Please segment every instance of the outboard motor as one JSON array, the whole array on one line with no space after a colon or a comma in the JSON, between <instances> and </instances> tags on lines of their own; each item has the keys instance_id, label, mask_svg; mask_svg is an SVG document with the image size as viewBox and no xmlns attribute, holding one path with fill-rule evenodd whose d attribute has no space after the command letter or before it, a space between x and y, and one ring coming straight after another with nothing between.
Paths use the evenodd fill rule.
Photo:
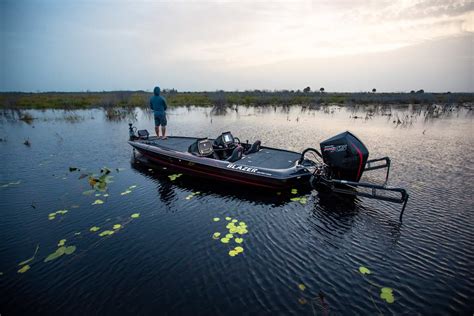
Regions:
<instances>
[{"instance_id":1,"label":"outboard motor","mask_svg":"<svg viewBox=\"0 0 474 316\"><path fill-rule=\"evenodd\" d=\"M325 141L320 144L321 151L324 163L330 167L331 173L331 178L341 180L345 180L357 182L359 181L365 169L365 167L369 154L368 150L362 142L355 136L348 131L337 135Z\"/></svg>"}]
</instances>

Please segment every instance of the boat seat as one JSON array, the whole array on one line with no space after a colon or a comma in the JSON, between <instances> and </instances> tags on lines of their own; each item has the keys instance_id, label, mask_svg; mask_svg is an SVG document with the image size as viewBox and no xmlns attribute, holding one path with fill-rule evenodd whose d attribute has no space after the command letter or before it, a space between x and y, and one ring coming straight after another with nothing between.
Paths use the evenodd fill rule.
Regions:
<instances>
[{"instance_id":1,"label":"boat seat","mask_svg":"<svg viewBox=\"0 0 474 316\"><path fill-rule=\"evenodd\" d=\"M262 141L258 140L256 141L255 141L249 149L250 150L248 150L243 154L247 155L257 152L260 150L261 142Z\"/></svg>"},{"instance_id":2,"label":"boat seat","mask_svg":"<svg viewBox=\"0 0 474 316\"><path fill-rule=\"evenodd\" d=\"M243 148L241 146L237 146L233 151L231 155L225 161L234 162L242 158L243 152Z\"/></svg>"}]
</instances>

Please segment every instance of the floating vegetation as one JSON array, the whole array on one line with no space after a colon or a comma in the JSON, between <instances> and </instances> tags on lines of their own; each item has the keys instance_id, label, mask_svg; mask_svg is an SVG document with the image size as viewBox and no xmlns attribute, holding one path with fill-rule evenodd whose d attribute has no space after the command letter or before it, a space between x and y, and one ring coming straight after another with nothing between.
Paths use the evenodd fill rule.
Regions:
<instances>
[{"instance_id":1,"label":"floating vegetation","mask_svg":"<svg viewBox=\"0 0 474 316\"><path fill-rule=\"evenodd\" d=\"M85 191L81 194L86 195L91 195L96 191L94 190L88 190L86 191Z\"/></svg>"},{"instance_id":2,"label":"floating vegetation","mask_svg":"<svg viewBox=\"0 0 474 316\"><path fill-rule=\"evenodd\" d=\"M230 217L224 217L228 221L226 227L228 229L228 233L226 233L224 237L220 238L221 234L220 232L215 232L211 237L216 240L220 240L220 242L224 244L228 244L232 241L235 241L236 244L243 244L244 238L235 236L235 234L243 235L248 233L247 227L246 223L242 221L240 223L237 219L233 219ZM240 246L236 246L236 247L228 251L229 256L233 257L243 252L244 248ZM221 220L215 216L212 221L217 222Z\"/></svg>"},{"instance_id":3,"label":"floating vegetation","mask_svg":"<svg viewBox=\"0 0 474 316\"><path fill-rule=\"evenodd\" d=\"M294 197L296 198L291 198L290 200L295 202L299 202L304 205L305 203L306 205L307 201L306 197Z\"/></svg>"},{"instance_id":4,"label":"floating vegetation","mask_svg":"<svg viewBox=\"0 0 474 316\"><path fill-rule=\"evenodd\" d=\"M95 200L91 205L99 205L104 203L104 201L99 199Z\"/></svg>"},{"instance_id":5,"label":"floating vegetation","mask_svg":"<svg viewBox=\"0 0 474 316\"><path fill-rule=\"evenodd\" d=\"M202 192L197 191L199 192L194 192L187 196L186 199L189 200L195 196L200 194Z\"/></svg>"},{"instance_id":6,"label":"floating vegetation","mask_svg":"<svg viewBox=\"0 0 474 316\"><path fill-rule=\"evenodd\" d=\"M49 255L45 258L44 262L47 262L55 260L60 257L64 255L69 255L75 252L76 250L76 246L67 246L67 248L65 245L61 246L54 252Z\"/></svg>"},{"instance_id":7,"label":"floating vegetation","mask_svg":"<svg viewBox=\"0 0 474 316\"><path fill-rule=\"evenodd\" d=\"M122 225L120 224L115 224L114 226L113 224L113 229L116 230L120 229L121 227L122 229Z\"/></svg>"},{"instance_id":8,"label":"floating vegetation","mask_svg":"<svg viewBox=\"0 0 474 316\"><path fill-rule=\"evenodd\" d=\"M363 274L371 274L371 271L367 268L363 266L360 266L359 268L359 272Z\"/></svg>"},{"instance_id":9,"label":"floating vegetation","mask_svg":"<svg viewBox=\"0 0 474 316\"><path fill-rule=\"evenodd\" d=\"M306 288L307 287L303 284L298 284L298 288L302 291L304 291Z\"/></svg>"},{"instance_id":10,"label":"floating vegetation","mask_svg":"<svg viewBox=\"0 0 474 316\"><path fill-rule=\"evenodd\" d=\"M32 257L19 263L18 266L27 265L25 264L29 263L34 260L38 250L39 250L39 243L36 247L35 251ZM27 271L29 269L28 267ZM20 273L22 273L21 271Z\"/></svg>"},{"instance_id":11,"label":"floating vegetation","mask_svg":"<svg viewBox=\"0 0 474 316\"><path fill-rule=\"evenodd\" d=\"M95 232L101 229L99 228L101 227L94 226L89 229L91 232Z\"/></svg>"},{"instance_id":12,"label":"floating vegetation","mask_svg":"<svg viewBox=\"0 0 474 316\"><path fill-rule=\"evenodd\" d=\"M74 235L77 235L75 236L80 235L81 235L81 232L75 232Z\"/></svg>"},{"instance_id":13,"label":"floating vegetation","mask_svg":"<svg viewBox=\"0 0 474 316\"><path fill-rule=\"evenodd\" d=\"M391 288L383 287L385 288L381 288L381 290L380 297L386 301L388 303L392 303L394 302L393 291Z\"/></svg>"},{"instance_id":14,"label":"floating vegetation","mask_svg":"<svg viewBox=\"0 0 474 316\"><path fill-rule=\"evenodd\" d=\"M65 245L66 239L61 239L58 244L58 247L64 246Z\"/></svg>"},{"instance_id":15,"label":"floating vegetation","mask_svg":"<svg viewBox=\"0 0 474 316\"><path fill-rule=\"evenodd\" d=\"M63 210L59 210L53 213L49 213L48 215L48 219L50 220L54 220L58 214L63 215L67 213L69 211L65 209Z\"/></svg>"},{"instance_id":16,"label":"floating vegetation","mask_svg":"<svg viewBox=\"0 0 474 316\"><path fill-rule=\"evenodd\" d=\"M394 296L393 295L393 289L388 287L385 287L381 285L375 283L365 278L365 275L372 274L370 270L363 266L359 266L359 271L367 282L372 286L375 287L380 288L380 293L379 295L381 299L390 304L394 302L395 300ZM372 300L376 308L378 309L379 308L375 305L375 301Z\"/></svg>"},{"instance_id":17,"label":"floating vegetation","mask_svg":"<svg viewBox=\"0 0 474 316\"><path fill-rule=\"evenodd\" d=\"M28 265L26 265L24 266L17 271L19 273L24 273L30 269L30 266Z\"/></svg>"},{"instance_id":18,"label":"floating vegetation","mask_svg":"<svg viewBox=\"0 0 474 316\"><path fill-rule=\"evenodd\" d=\"M109 197L109 194L107 193L102 195L104 196L102 197Z\"/></svg>"},{"instance_id":19,"label":"floating vegetation","mask_svg":"<svg viewBox=\"0 0 474 316\"><path fill-rule=\"evenodd\" d=\"M132 192L131 190L127 190L123 192L122 191L121 195L126 195Z\"/></svg>"},{"instance_id":20,"label":"floating vegetation","mask_svg":"<svg viewBox=\"0 0 474 316\"><path fill-rule=\"evenodd\" d=\"M291 190L291 194L297 194L298 192L298 190L294 188L292 189Z\"/></svg>"},{"instance_id":21,"label":"floating vegetation","mask_svg":"<svg viewBox=\"0 0 474 316\"><path fill-rule=\"evenodd\" d=\"M131 215L131 218L139 218L140 217L140 213L135 213Z\"/></svg>"},{"instance_id":22,"label":"floating vegetation","mask_svg":"<svg viewBox=\"0 0 474 316\"><path fill-rule=\"evenodd\" d=\"M98 193L94 195L97 197L98 197L102 195L103 194Z\"/></svg>"},{"instance_id":23,"label":"floating vegetation","mask_svg":"<svg viewBox=\"0 0 474 316\"><path fill-rule=\"evenodd\" d=\"M182 176L181 172L180 174L173 174L168 176L171 181L174 181L181 176Z\"/></svg>"},{"instance_id":24,"label":"floating vegetation","mask_svg":"<svg viewBox=\"0 0 474 316\"><path fill-rule=\"evenodd\" d=\"M110 230L106 230L102 232L99 234L100 237L109 236L115 233L114 231Z\"/></svg>"},{"instance_id":25,"label":"floating vegetation","mask_svg":"<svg viewBox=\"0 0 474 316\"><path fill-rule=\"evenodd\" d=\"M129 189L133 189L137 187L137 185L133 185L129 187Z\"/></svg>"}]
</instances>

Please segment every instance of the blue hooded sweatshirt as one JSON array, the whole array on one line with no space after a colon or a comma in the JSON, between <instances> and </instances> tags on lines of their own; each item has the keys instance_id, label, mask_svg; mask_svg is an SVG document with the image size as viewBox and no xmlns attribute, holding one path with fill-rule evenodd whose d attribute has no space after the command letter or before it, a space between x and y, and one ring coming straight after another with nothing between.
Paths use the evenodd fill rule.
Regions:
<instances>
[{"instance_id":1,"label":"blue hooded sweatshirt","mask_svg":"<svg viewBox=\"0 0 474 316\"><path fill-rule=\"evenodd\" d=\"M167 108L166 100L161 96L160 95L160 88L155 86L154 90L154 94L155 95L150 98L150 106L153 111L155 116L164 114Z\"/></svg>"}]
</instances>

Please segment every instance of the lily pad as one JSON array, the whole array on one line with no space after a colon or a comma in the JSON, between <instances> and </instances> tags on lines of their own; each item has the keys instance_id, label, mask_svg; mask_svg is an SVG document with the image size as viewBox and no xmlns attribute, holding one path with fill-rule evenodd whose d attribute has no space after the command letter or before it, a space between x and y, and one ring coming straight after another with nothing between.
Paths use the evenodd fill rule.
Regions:
<instances>
[{"instance_id":1,"label":"lily pad","mask_svg":"<svg viewBox=\"0 0 474 316\"><path fill-rule=\"evenodd\" d=\"M135 213L131 215L131 218L139 218L140 217L140 213Z\"/></svg>"},{"instance_id":2,"label":"lily pad","mask_svg":"<svg viewBox=\"0 0 474 316\"><path fill-rule=\"evenodd\" d=\"M114 226L113 224L113 229L116 230L121 228L123 226L120 224L115 224Z\"/></svg>"},{"instance_id":3,"label":"lily pad","mask_svg":"<svg viewBox=\"0 0 474 316\"><path fill-rule=\"evenodd\" d=\"M133 189L137 187L137 185L133 185L129 187L129 189Z\"/></svg>"},{"instance_id":4,"label":"lily pad","mask_svg":"<svg viewBox=\"0 0 474 316\"><path fill-rule=\"evenodd\" d=\"M65 209L63 210L59 210L55 213L60 214L62 214L63 215L67 213L69 211Z\"/></svg>"},{"instance_id":5,"label":"lily pad","mask_svg":"<svg viewBox=\"0 0 474 316\"><path fill-rule=\"evenodd\" d=\"M89 190L85 191L81 194L86 195L90 195L94 193L96 191L94 190Z\"/></svg>"},{"instance_id":6,"label":"lily pad","mask_svg":"<svg viewBox=\"0 0 474 316\"><path fill-rule=\"evenodd\" d=\"M244 251L243 247L238 246L234 248L234 251L238 252L236 253L240 253L244 252Z\"/></svg>"},{"instance_id":7,"label":"lily pad","mask_svg":"<svg viewBox=\"0 0 474 316\"><path fill-rule=\"evenodd\" d=\"M213 235L213 239L218 239L220 237L221 233L219 232L215 232Z\"/></svg>"},{"instance_id":8,"label":"lily pad","mask_svg":"<svg viewBox=\"0 0 474 316\"><path fill-rule=\"evenodd\" d=\"M230 217L226 217L224 218L228 221L231 221L233 219Z\"/></svg>"},{"instance_id":9,"label":"lily pad","mask_svg":"<svg viewBox=\"0 0 474 316\"><path fill-rule=\"evenodd\" d=\"M218 217L214 218L213 219L214 222L220 221L220 218L216 218Z\"/></svg>"},{"instance_id":10,"label":"lily pad","mask_svg":"<svg viewBox=\"0 0 474 316\"><path fill-rule=\"evenodd\" d=\"M298 190L294 188L291 190L292 195L293 194L297 194L298 192Z\"/></svg>"},{"instance_id":11,"label":"lily pad","mask_svg":"<svg viewBox=\"0 0 474 316\"><path fill-rule=\"evenodd\" d=\"M236 219L232 219L231 222L234 223L238 222L238 220Z\"/></svg>"},{"instance_id":12,"label":"lily pad","mask_svg":"<svg viewBox=\"0 0 474 316\"><path fill-rule=\"evenodd\" d=\"M65 248L64 253L67 255L69 255L75 252L76 248L76 246L69 246Z\"/></svg>"},{"instance_id":13,"label":"lily pad","mask_svg":"<svg viewBox=\"0 0 474 316\"><path fill-rule=\"evenodd\" d=\"M223 243L229 243L229 239L227 238L222 238L221 241Z\"/></svg>"},{"instance_id":14,"label":"lily pad","mask_svg":"<svg viewBox=\"0 0 474 316\"><path fill-rule=\"evenodd\" d=\"M94 226L90 228L91 233L92 232L95 232L101 229L99 228L101 227Z\"/></svg>"},{"instance_id":15,"label":"lily pad","mask_svg":"<svg viewBox=\"0 0 474 316\"><path fill-rule=\"evenodd\" d=\"M49 255L45 258L44 262L46 262L54 260L58 258L64 254L65 252L66 247L63 246L63 247L58 248L55 252Z\"/></svg>"},{"instance_id":16,"label":"lily pad","mask_svg":"<svg viewBox=\"0 0 474 316\"><path fill-rule=\"evenodd\" d=\"M238 255L238 251L237 253L235 250L231 250L228 252L229 256L233 257L237 255Z\"/></svg>"},{"instance_id":17,"label":"lily pad","mask_svg":"<svg viewBox=\"0 0 474 316\"><path fill-rule=\"evenodd\" d=\"M239 244L241 244L243 242L243 238L235 238L234 241Z\"/></svg>"},{"instance_id":18,"label":"lily pad","mask_svg":"<svg viewBox=\"0 0 474 316\"><path fill-rule=\"evenodd\" d=\"M66 239L61 239L58 244L59 247L64 246L66 241Z\"/></svg>"},{"instance_id":19,"label":"lily pad","mask_svg":"<svg viewBox=\"0 0 474 316\"><path fill-rule=\"evenodd\" d=\"M102 232L98 235L102 237L107 236L114 234L114 231L108 230L106 230Z\"/></svg>"},{"instance_id":20,"label":"lily pad","mask_svg":"<svg viewBox=\"0 0 474 316\"><path fill-rule=\"evenodd\" d=\"M229 234L231 233L227 234L226 234L225 238L230 239L232 239L234 237L233 234Z\"/></svg>"},{"instance_id":21,"label":"lily pad","mask_svg":"<svg viewBox=\"0 0 474 316\"><path fill-rule=\"evenodd\" d=\"M183 175L181 174L173 174L168 176L171 181L174 181L181 176Z\"/></svg>"},{"instance_id":22,"label":"lily pad","mask_svg":"<svg viewBox=\"0 0 474 316\"><path fill-rule=\"evenodd\" d=\"M30 266L28 265L26 265L24 266L17 271L19 273L24 273L30 269Z\"/></svg>"},{"instance_id":23,"label":"lily pad","mask_svg":"<svg viewBox=\"0 0 474 316\"><path fill-rule=\"evenodd\" d=\"M132 192L131 190L127 190L123 192L122 191L121 195L125 195L128 194Z\"/></svg>"},{"instance_id":24,"label":"lily pad","mask_svg":"<svg viewBox=\"0 0 474 316\"><path fill-rule=\"evenodd\" d=\"M99 199L98 199L96 200L91 204L94 205L99 205L104 203L105 202Z\"/></svg>"},{"instance_id":25,"label":"lily pad","mask_svg":"<svg viewBox=\"0 0 474 316\"><path fill-rule=\"evenodd\" d=\"M102 197L108 197L110 195L107 193L102 195L104 196Z\"/></svg>"},{"instance_id":26,"label":"lily pad","mask_svg":"<svg viewBox=\"0 0 474 316\"><path fill-rule=\"evenodd\" d=\"M387 288L385 287L381 289L380 297L388 303L392 304L395 300L393 295L393 291L391 288Z\"/></svg>"},{"instance_id":27,"label":"lily pad","mask_svg":"<svg viewBox=\"0 0 474 316\"><path fill-rule=\"evenodd\" d=\"M363 266L359 267L359 272L363 274L371 274L371 271L367 268Z\"/></svg>"},{"instance_id":28,"label":"lily pad","mask_svg":"<svg viewBox=\"0 0 474 316\"><path fill-rule=\"evenodd\" d=\"M302 291L304 291L306 288L307 287L303 284L298 284L298 288Z\"/></svg>"}]
</instances>

